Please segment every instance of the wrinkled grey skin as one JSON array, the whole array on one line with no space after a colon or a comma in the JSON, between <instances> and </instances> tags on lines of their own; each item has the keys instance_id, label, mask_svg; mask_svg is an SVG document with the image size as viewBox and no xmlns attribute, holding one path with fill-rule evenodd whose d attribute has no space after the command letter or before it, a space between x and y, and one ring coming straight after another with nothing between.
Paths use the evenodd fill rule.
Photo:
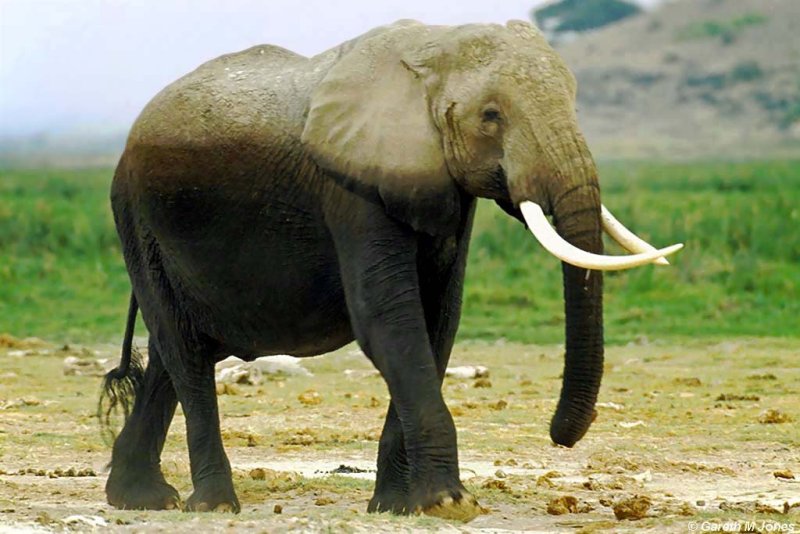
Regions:
<instances>
[{"instance_id":1,"label":"wrinkled grey skin","mask_svg":"<svg viewBox=\"0 0 800 534\"><path fill-rule=\"evenodd\" d=\"M356 339L386 381L392 398L379 446L377 481L369 511L419 512L466 520L481 511L459 480L455 427L439 390L459 321L465 265L476 197L490 198L519 219L518 203L531 199L553 215L558 233L585 251L602 253L596 168L575 120L575 80L537 30L525 22L438 28L401 20L310 59L276 47L260 46L212 60L160 92L134 124L113 181L112 206L133 288L132 318L138 304L150 334L148 366L136 391L135 407L114 447L107 489L108 502L123 508L166 508L179 505L178 494L160 474L160 453L177 401L185 412L194 492L184 504L188 510L240 510L220 434L213 364L231 353L246 359L269 354L317 355ZM571 447L590 427L603 364L602 275L565 265L566 357L562 395L550 429L553 441Z\"/></svg>"}]
</instances>

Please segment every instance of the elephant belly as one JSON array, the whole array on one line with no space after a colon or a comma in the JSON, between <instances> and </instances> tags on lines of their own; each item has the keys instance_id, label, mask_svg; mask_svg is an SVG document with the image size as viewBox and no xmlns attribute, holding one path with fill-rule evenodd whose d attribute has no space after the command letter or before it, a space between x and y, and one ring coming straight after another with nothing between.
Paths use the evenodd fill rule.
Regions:
<instances>
[{"instance_id":1,"label":"elephant belly","mask_svg":"<svg viewBox=\"0 0 800 534\"><path fill-rule=\"evenodd\" d=\"M304 192L289 188L274 188L269 191L227 191L223 188L184 188L169 195L159 194L158 199L151 199L149 213L162 254L164 270L183 307L202 332L220 341L228 352L244 358L273 354L314 355L334 350L353 339L345 302L334 245L313 198Z\"/></svg>"}]
</instances>

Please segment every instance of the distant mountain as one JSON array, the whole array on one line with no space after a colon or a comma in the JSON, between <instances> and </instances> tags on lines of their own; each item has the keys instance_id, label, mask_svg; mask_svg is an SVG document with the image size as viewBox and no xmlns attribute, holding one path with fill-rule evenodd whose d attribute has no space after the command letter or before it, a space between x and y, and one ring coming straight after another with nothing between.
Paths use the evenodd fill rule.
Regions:
<instances>
[{"instance_id":1,"label":"distant mountain","mask_svg":"<svg viewBox=\"0 0 800 534\"><path fill-rule=\"evenodd\" d=\"M680 158L686 157L800 155L800 0L684 0L666 3L656 9L603 28L559 47L560 52L575 73L579 84L579 120L596 153L604 157L661 156Z\"/></svg>"}]
</instances>

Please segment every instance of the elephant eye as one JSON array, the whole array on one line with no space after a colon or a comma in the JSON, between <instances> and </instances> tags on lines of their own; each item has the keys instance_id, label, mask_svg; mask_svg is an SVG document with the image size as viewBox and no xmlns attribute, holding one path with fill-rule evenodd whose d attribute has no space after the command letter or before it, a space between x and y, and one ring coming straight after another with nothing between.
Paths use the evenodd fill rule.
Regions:
<instances>
[{"instance_id":1,"label":"elephant eye","mask_svg":"<svg viewBox=\"0 0 800 534\"><path fill-rule=\"evenodd\" d=\"M498 122L501 120L501 116L500 111L495 108L485 108L482 113L482 120L485 122Z\"/></svg>"}]
</instances>

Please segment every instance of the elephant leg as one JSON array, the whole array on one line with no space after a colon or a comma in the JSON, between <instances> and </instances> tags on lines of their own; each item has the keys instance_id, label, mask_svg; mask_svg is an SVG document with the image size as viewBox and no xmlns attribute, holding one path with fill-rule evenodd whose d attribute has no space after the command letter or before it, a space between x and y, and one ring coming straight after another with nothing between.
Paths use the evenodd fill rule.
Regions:
<instances>
[{"instance_id":1,"label":"elephant leg","mask_svg":"<svg viewBox=\"0 0 800 534\"><path fill-rule=\"evenodd\" d=\"M407 463L408 492L386 495L393 501L370 504L373 510L390 510L402 513L423 513L457 519L470 519L480 512L477 503L460 482L455 427L441 394L440 379L427 328L417 269L417 235L388 218L379 206L368 204L341 224L332 226L351 323L358 342L387 382L402 435ZM404 487L404 480L393 481L384 473L382 485ZM387 438L398 433L396 423L390 418Z\"/></svg>"},{"instance_id":2,"label":"elephant leg","mask_svg":"<svg viewBox=\"0 0 800 534\"><path fill-rule=\"evenodd\" d=\"M368 506L368 512L386 512L401 513L406 507L410 492L410 469L405 447L402 424L398 416L394 403L390 401L379 443L375 489Z\"/></svg>"},{"instance_id":3,"label":"elephant leg","mask_svg":"<svg viewBox=\"0 0 800 534\"><path fill-rule=\"evenodd\" d=\"M186 511L225 511L239 513L240 505L233 486L231 468L222 443L214 373L215 354L212 347L200 341L191 342L181 341L176 343L164 343L164 352L170 355L164 357L165 365L172 379L178 399L184 412L192 480L194 491L183 506Z\"/></svg>"},{"instance_id":4,"label":"elephant leg","mask_svg":"<svg viewBox=\"0 0 800 534\"><path fill-rule=\"evenodd\" d=\"M443 253L434 246L431 261L421 261L418 269L427 329L440 382L443 380L454 342L460 318L466 260L475 207L473 202L464 202L462 225L456 237L456 253L452 261L446 261L445 269L437 268ZM368 506L368 512L397 511L390 508L391 503L402 502L409 494L409 469L402 429L394 404L390 402L379 444L375 492Z\"/></svg>"},{"instance_id":5,"label":"elephant leg","mask_svg":"<svg viewBox=\"0 0 800 534\"><path fill-rule=\"evenodd\" d=\"M160 468L160 458L167 432L175 410L177 401L174 389L155 344L151 341L149 345L149 357L142 387L137 393L132 412L114 443L110 472L106 485L107 501L114 506L123 509L174 509L180 506L179 493L166 482Z\"/></svg>"}]
</instances>

